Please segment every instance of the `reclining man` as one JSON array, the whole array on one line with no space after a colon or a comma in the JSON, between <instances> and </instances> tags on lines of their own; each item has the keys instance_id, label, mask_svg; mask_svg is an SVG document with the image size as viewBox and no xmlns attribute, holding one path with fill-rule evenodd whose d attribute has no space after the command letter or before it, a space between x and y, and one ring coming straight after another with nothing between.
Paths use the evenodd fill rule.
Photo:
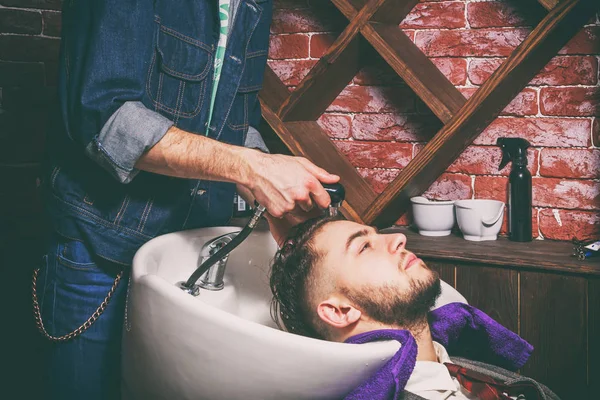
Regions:
<instances>
[{"instance_id":1,"label":"reclining man","mask_svg":"<svg viewBox=\"0 0 600 400\"><path fill-rule=\"evenodd\" d=\"M441 291L438 274L427 267L424 262L406 249L407 239L403 234L380 234L374 228L334 218L311 219L295 227L276 256L272 267L270 283L273 294L273 317L280 326L293 333L338 342L364 343L366 336L380 340L397 339L402 343L400 350L404 355L388 362L382 369L388 368L388 378L381 380L382 374L354 390L346 399L515 399L535 398L559 399L548 388L534 381L501 368L480 362L485 360L515 370L523 365L533 349L529 344L475 308L461 303L452 303L430 312ZM480 381L464 376L465 369L457 372L457 364L486 374ZM470 348L469 357L478 361L449 357L448 353L466 355L453 350L461 346ZM491 376L505 384L513 384L512 388L494 387L484 381ZM474 351L473 340L479 334L488 335L481 346ZM462 324L463 342L454 334L458 331L453 324ZM477 357L489 350L490 344L497 349L506 346L495 353L486 352L490 357ZM389 372L399 370L406 375L405 380ZM408 354L411 350L411 343L414 350L412 364ZM400 368L393 368L392 362L397 362ZM397 334L406 333L406 340ZM445 342L447 347L437 341Z\"/></svg>"}]
</instances>

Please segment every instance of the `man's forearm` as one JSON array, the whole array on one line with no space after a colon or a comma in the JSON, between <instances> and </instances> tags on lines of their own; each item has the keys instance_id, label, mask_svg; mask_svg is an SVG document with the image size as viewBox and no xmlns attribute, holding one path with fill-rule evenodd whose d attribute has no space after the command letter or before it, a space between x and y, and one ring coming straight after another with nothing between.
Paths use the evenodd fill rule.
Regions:
<instances>
[{"instance_id":1,"label":"man's forearm","mask_svg":"<svg viewBox=\"0 0 600 400\"><path fill-rule=\"evenodd\" d=\"M279 217L293 210L297 205L306 210L313 208L313 201L322 208L326 208L330 202L329 196L320 183L336 183L340 178L318 167L305 158L274 154L265 154L257 150L225 144L202 136L183 131L172 126L159 141L138 159L135 168L159 174L192 179L203 179L236 183L249 189L254 198L268 210L271 215Z\"/></svg>"},{"instance_id":2,"label":"man's forearm","mask_svg":"<svg viewBox=\"0 0 600 400\"><path fill-rule=\"evenodd\" d=\"M135 167L150 172L183 178L216 180L248 185L249 175L251 171L248 160L256 150L225 144L200 135L192 134L172 126L167 132L164 137L138 160Z\"/></svg>"}]
</instances>

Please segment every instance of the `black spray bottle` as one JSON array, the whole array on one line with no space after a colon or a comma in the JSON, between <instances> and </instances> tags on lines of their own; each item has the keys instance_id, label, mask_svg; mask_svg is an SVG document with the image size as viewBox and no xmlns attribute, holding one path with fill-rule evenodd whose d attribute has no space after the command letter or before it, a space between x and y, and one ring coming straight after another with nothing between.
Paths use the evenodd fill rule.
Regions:
<instances>
[{"instance_id":1,"label":"black spray bottle","mask_svg":"<svg viewBox=\"0 0 600 400\"><path fill-rule=\"evenodd\" d=\"M527 167L527 148L531 145L527 140L520 138L497 138L497 145L501 147L502 151L502 160L498 170L502 170L508 163L512 161L512 168L509 176L508 207L509 239L513 241L522 242L527 242L532 240L532 182L531 175Z\"/></svg>"}]
</instances>

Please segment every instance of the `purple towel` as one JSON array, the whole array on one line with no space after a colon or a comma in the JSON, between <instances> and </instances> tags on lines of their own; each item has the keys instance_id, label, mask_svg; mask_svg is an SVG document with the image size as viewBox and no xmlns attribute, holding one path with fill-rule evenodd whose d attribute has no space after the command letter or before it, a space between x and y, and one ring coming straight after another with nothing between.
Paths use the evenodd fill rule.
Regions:
<instances>
[{"instance_id":1,"label":"purple towel","mask_svg":"<svg viewBox=\"0 0 600 400\"><path fill-rule=\"evenodd\" d=\"M479 309L463 303L450 303L430 312L428 316L433 340L445 346L450 355L463 357L499 366L511 370L515 370L523 366L533 351L533 346L511 331L501 325ZM384 366L365 382L350 393L344 400L359 400L396 399L400 397L415 365L418 346L409 331L388 329L363 333L349 338L344 342L358 344L380 340L398 340L401 344L401 348Z\"/></svg>"},{"instance_id":2,"label":"purple towel","mask_svg":"<svg viewBox=\"0 0 600 400\"><path fill-rule=\"evenodd\" d=\"M408 330L401 330L388 329L368 332L357 335L347 339L345 342L359 344L380 340L396 340L401 343L401 347L389 361L364 383L355 389L345 397L345 400L361 400L394 399L402 392L414 368L418 349L415 339Z\"/></svg>"}]
</instances>

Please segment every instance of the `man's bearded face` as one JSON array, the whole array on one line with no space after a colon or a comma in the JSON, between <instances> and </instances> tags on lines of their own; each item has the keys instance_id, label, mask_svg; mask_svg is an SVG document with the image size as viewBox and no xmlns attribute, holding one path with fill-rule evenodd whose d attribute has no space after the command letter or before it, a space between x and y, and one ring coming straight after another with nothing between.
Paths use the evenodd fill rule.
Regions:
<instances>
[{"instance_id":1,"label":"man's bearded face","mask_svg":"<svg viewBox=\"0 0 600 400\"><path fill-rule=\"evenodd\" d=\"M352 288L345 287L340 290L364 314L374 320L384 324L401 326L407 328L411 327L426 320L427 314L434 305L441 292L440 280L437 272L430 270L431 274L428 280L410 280L410 290L402 290L397 286L388 283L378 286L367 284Z\"/></svg>"},{"instance_id":2,"label":"man's bearded face","mask_svg":"<svg viewBox=\"0 0 600 400\"><path fill-rule=\"evenodd\" d=\"M316 266L318 287L324 287L323 299L331 293L338 293L344 296L365 316L385 324L401 325L407 328L414 323L424 319L440 293L441 287L438 274L427 267L425 263L406 248L407 238L401 233L382 234L374 228L348 221L336 221L326 225L314 240L317 252L322 255L321 262Z\"/></svg>"}]
</instances>

